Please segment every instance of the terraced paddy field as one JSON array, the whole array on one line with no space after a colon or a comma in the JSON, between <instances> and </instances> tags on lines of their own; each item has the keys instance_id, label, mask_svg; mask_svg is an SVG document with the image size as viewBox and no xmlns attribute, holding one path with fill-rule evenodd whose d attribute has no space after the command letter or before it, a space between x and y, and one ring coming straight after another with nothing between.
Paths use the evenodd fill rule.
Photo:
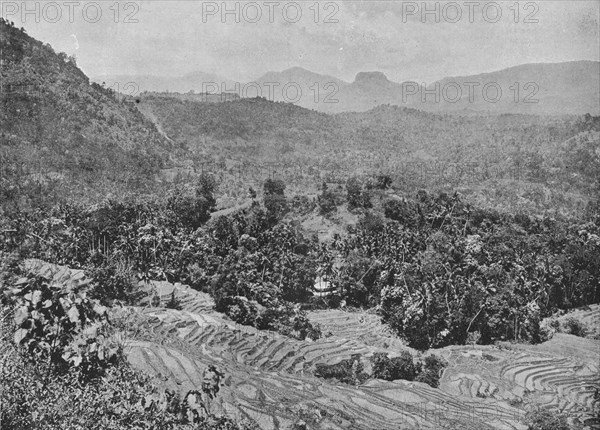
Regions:
<instances>
[{"instance_id":1,"label":"terraced paddy field","mask_svg":"<svg viewBox=\"0 0 600 430\"><path fill-rule=\"evenodd\" d=\"M324 330L332 333L317 341L300 341L234 323L211 309L213 302L209 296L184 286L165 283L153 283L151 287L165 302L174 293L182 305L182 311L153 307L129 308L130 312L147 321L149 329L160 339L170 337L176 340L165 346L150 342L131 342L128 349L131 362L138 367L166 377L173 387L185 391L198 386L202 369L214 362L228 374L228 388L224 390L217 410L226 412L238 418L254 419L262 428L293 428L289 416L301 416L310 428L403 429L421 428L476 429L504 428L509 429L525 428L519 423L523 411L506 404L500 404L494 399L484 399L459 396L415 382L372 380L362 386L356 387L315 378L312 374L317 364L333 364L358 353L369 356L374 352L386 352L397 356L403 348L401 341L385 331L376 316L359 313L332 312L332 321L327 321L324 312L310 313L313 321L327 324Z\"/></svg>"},{"instance_id":2,"label":"terraced paddy field","mask_svg":"<svg viewBox=\"0 0 600 430\"><path fill-rule=\"evenodd\" d=\"M575 349L563 346L570 343L577 344L590 339L565 339L574 336L558 334L556 338L540 345L509 345L505 348L479 348L470 350L466 348L448 348L443 350L442 355L450 362L441 379L440 388L446 392L476 398L491 398L499 402L523 407L530 404L537 404L559 410L582 422L591 419L594 406L594 392L600 385L600 379L597 366L591 362L598 359L598 350L591 346L587 349ZM552 345L561 343L561 348L557 348Z\"/></svg>"},{"instance_id":3,"label":"terraced paddy field","mask_svg":"<svg viewBox=\"0 0 600 430\"><path fill-rule=\"evenodd\" d=\"M541 345L503 344L495 346L455 346L432 351L449 362L441 377L439 390L417 382L371 380L359 386L352 386L316 378L313 373L317 364L334 364L357 353L368 357L375 352L388 352L392 357L407 349L400 340L386 330L375 315L361 312L321 311L309 313L310 320L321 325L325 336L317 341L300 341L273 333L239 325L213 310L214 302L208 295L179 284L153 282L144 288L161 299L158 308L156 298L149 297L138 307L124 308L118 311L144 323L146 338L132 336L124 341L128 358L134 366L163 379L164 386L183 392L200 388L202 373L209 364L215 364L227 375L225 384L211 408L213 412L226 414L238 420L252 420L262 429L292 429L300 418L312 429L525 429L522 420L526 406L534 403L558 409L583 422L590 419L594 403L594 390L600 387L598 373L600 341L559 333ZM181 304L182 310L167 309L163 306L174 294ZM32 271L51 270L46 266L32 265ZM76 277L83 279L79 272L73 272Z\"/></svg>"},{"instance_id":4,"label":"terraced paddy field","mask_svg":"<svg viewBox=\"0 0 600 430\"><path fill-rule=\"evenodd\" d=\"M359 387L328 383L310 376L300 376L282 372L258 371L231 361L214 359L211 354L195 353L183 353L178 350L147 342L129 342L127 350L130 361L136 366L150 373L164 377L167 386L185 391L199 386L203 369L209 364L216 363L228 376L217 400L211 406L212 412L224 412L238 420L251 419L263 429L290 429L295 423L294 417L301 417L311 429L467 429L524 428L516 422L520 415L518 410L507 408L498 409L493 402L465 401L419 383L373 381Z\"/></svg>"},{"instance_id":5,"label":"terraced paddy field","mask_svg":"<svg viewBox=\"0 0 600 430\"><path fill-rule=\"evenodd\" d=\"M381 319L377 315L363 312L347 312L339 310L321 310L308 313L311 321L320 325L324 336L330 333L337 338L354 339L362 342L368 345L377 347L387 351L391 357L399 351L406 350L410 350L397 336L393 335L387 327L381 323Z\"/></svg>"}]
</instances>

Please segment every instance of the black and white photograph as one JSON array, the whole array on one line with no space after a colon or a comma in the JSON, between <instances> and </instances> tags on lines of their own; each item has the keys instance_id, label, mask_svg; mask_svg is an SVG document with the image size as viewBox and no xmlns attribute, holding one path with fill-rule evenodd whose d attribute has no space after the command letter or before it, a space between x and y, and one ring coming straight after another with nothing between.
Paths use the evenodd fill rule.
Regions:
<instances>
[{"instance_id":1,"label":"black and white photograph","mask_svg":"<svg viewBox=\"0 0 600 430\"><path fill-rule=\"evenodd\" d=\"M0 430L600 430L600 0L405 1L401 0L0 0Z\"/></svg>"}]
</instances>

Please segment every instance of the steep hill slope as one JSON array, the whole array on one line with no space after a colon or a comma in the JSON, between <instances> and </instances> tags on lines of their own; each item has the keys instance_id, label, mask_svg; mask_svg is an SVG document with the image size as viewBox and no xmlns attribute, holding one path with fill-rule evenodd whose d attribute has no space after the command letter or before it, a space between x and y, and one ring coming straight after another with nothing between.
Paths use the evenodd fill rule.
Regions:
<instances>
[{"instance_id":1,"label":"steep hill slope","mask_svg":"<svg viewBox=\"0 0 600 430\"><path fill-rule=\"evenodd\" d=\"M135 103L129 103L111 91L91 82L77 66L74 59L54 52L50 46L32 38L25 33L2 20L0 24L0 47L2 51L0 74L2 85L0 93L0 153L2 178L20 186L30 178L40 181L56 180L68 182L81 181L78 187L81 191L91 187L129 181L129 185L152 182L157 172L177 156L176 150L135 107Z\"/></svg>"}]
</instances>

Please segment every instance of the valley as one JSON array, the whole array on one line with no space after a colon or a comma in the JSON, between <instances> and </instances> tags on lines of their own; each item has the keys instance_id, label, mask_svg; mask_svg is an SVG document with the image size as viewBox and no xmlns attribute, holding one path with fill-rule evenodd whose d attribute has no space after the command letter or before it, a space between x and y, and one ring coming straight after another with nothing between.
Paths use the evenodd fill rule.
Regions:
<instances>
[{"instance_id":1,"label":"valley","mask_svg":"<svg viewBox=\"0 0 600 430\"><path fill-rule=\"evenodd\" d=\"M397 48L412 59L404 71L374 60L398 54L375 49L373 32L384 31L392 39L399 30L382 24L395 15L393 5L381 15L377 5L327 3L353 16L351 25L330 31L316 21L296 31L290 39L250 50L257 39L279 33L245 23L207 23L186 34L183 28L198 15L190 2L174 2L162 11L177 17L159 24L154 3L127 2L140 25L118 28L118 4L113 21L92 28L78 23L24 25L0 17L0 430L145 430L373 430L430 429L593 430L600 424L600 62L574 56L531 55L528 62L471 58L462 70L496 70L422 83L397 79L415 70L447 77L454 68L429 62L447 54L441 49L424 59L414 55L419 45ZM575 41L587 40L593 13L578 18ZM319 50L324 70L344 70L345 79L308 70ZM60 52L49 45L66 36L82 56ZM247 76L271 69L237 91L229 73ZM299 53L301 42L309 34L320 43L316 51ZM538 33L511 28L505 43ZM378 17L369 32L354 32L370 15ZM266 61L289 51L299 55L287 61ZM90 55L95 40L112 40ZM490 103L490 86L504 95ZM234 65L250 59L262 67ZM504 33L482 32L481 41ZM293 101L282 88L298 90ZM217 56L230 66L215 67ZM264 87L279 90L265 98ZM279 31L295 31L289 21Z\"/></svg>"}]
</instances>

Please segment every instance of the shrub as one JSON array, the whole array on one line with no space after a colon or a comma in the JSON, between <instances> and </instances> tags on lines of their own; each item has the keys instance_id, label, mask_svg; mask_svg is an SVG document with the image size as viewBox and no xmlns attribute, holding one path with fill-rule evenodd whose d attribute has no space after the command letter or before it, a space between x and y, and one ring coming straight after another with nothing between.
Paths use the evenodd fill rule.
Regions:
<instances>
[{"instance_id":1,"label":"shrub","mask_svg":"<svg viewBox=\"0 0 600 430\"><path fill-rule=\"evenodd\" d=\"M207 409L201 401L187 402L188 394L182 399L175 393L161 389L151 378L133 370L124 358L119 347L113 351L107 350L105 343L99 341L99 330L105 328L106 335L113 329L105 318L103 327L98 327L97 320L105 315L105 310L68 285L57 285L40 276L19 279L14 285L16 312L5 306L0 309L0 422L3 428L15 430L40 429L129 429L152 428L187 430L197 429L212 430L232 430L256 428L238 425L228 418L206 413ZM93 377L99 375L98 369L102 369L102 378ZM14 326L9 322L14 313Z\"/></svg>"},{"instance_id":2,"label":"shrub","mask_svg":"<svg viewBox=\"0 0 600 430\"><path fill-rule=\"evenodd\" d=\"M422 372L416 377L415 381L423 382L435 388L439 387L439 380L443 369L447 364L444 360L434 355L430 355L425 358Z\"/></svg>"},{"instance_id":3,"label":"shrub","mask_svg":"<svg viewBox=\"0 0 600 430\"><path fill-rule=\"evenodd\" d=\"M415 381L424 383L434 388L438 388L439 386L439 374L436 373L430 370L425 369L427 370L423 370L416 378Z\"/></svg>"},{"instance_id":4,"label":"shrub","mask_svg":"<svg viewBox=\"0 0 600 430\"><path fill-rule=\"evenodd\" d=\"M388 175L379 175L375 177L376 181L376 185L375 183L376 188L383 190L387 189L391 186L393 182L392 178Z\"/></svg>"},{"instance_id":5,"label":"shrub","mask_svg":"<svg viewBox=\"0 0 600 430\"><path fill-rule=\"evenodd\" d=\"M295 337L301 340L308 338L314 341L315 340L319 339L322 335L320 327L318 324L313 325L308 318L305 312L299 312L294 316L293 323L293 327Z\"/></svg>"},{"instance_id":6,"label":"shrub","mask_svg":"<svg viewBox=\"0 0 600 430\"><path fill-rule=\"evenodd\" d=\"M525 418L525 422L528 427L528 430L570 430L565 416L541 407L537 407L527 412Z\"/></svg>"},{"instance_id":7,"label":"shrub","mask_svg":"<svg viewBox=\"0 0 600 430\"><path fill-rule=\"evenodd\" d=\"M573 335L581 337L585 337L587 333L586 327L579 321L572 317L570 317L565 320L564 325L565 332Z\"/></svg>"},{"instance_id":8,"label":"shrub","mask_svg":"<svg viewBox=\"0 0 600 430\"><path fill-rule=\"evenodd\" d=\"M107 309L94 301L87 299L85 293L68 284L57 284L42 276L20 278L15 284L13 293L16 297L14 320L15 327L14 342L26 355L32 361L46 363L50 371L61 373L72 367L79 369L83 378L93 378L102 374L118 357L118 348L105 342L99 335L107 326Z\"/></svg>"},{"instance_id":9,"label":"shrub","mask_svg":"<svg viewBox=\"0 0 600 430\"><path fill-rule=\"evenodd\" d=\"M364 367L362 363L360 354L353 354L350 359L345 359L334 365L318 364L316 365L315 376L327 379L335 379L343 383L354 385L359 384L368 379L368 375L364 371Z\"/></svg>"},{"instance_id":10,"label":"shrub","mask_svg":"<svg viewBox=\"0 0 600 430\"><path fill-rule=\"evenodd\" d=\"M196 184L195 190L196 198L202 201L202 206L208 212L212 211L216 206L216 200L214 195L217 190L217 182L213 175L203 173L199 178Z\"/></svg>"},{"instance_id":11,"label":"shrub","mask_svg":"<svg viewBox=\"0 0 600 430\"><path fill-rule=\"evenodd\" d=\"M385 224L384 220L377 212L368 211L358 220L357 227L363 231L368 234L382 234Z\"/></svg>"},{"instance_id":12,"label":"shrub","mask_svg":"<svg viewBox=\"0 0 600 430\"><path fill-rule=\"evenodd\" d=\"M263 189L265 196L270 195L278 195L283 196L286 187L284 181L277 179L268 179L264 182Z\"/></svg>"},{"instance_id":13,"label":"shrub","mask_svg":"<svg viewBox=\"0 0 600 430\"><path fill-rule=\"evenodd\" d=\"M182 306L180 301L175 295L175 291L172 291L170 300L164 306L168 309L181 310Z\"/></svg>"},{"instance_id":14,"label":"shrub","mask_svg":"<svg viewBox=\"0 0 600 430\"><path fill-rule=\"evenodd\" d=\"M418 213L414 207L403 201L393 200L387 200L384 205L384 211L385 217L399 222L405 226L409 227L413 227L417 225L418 221Z\"/></svg>"},{"instance_id":15,"label":"shrub","mask_svg":"<svg viewBox=\"0 0 600 430\"><path fill-rule=\"evenodd\" d=\"M301 215L305 215L313 211L317 204L314 199L310 199L306 196L299 196L297 195L292 198L291 202L291 206L296 214Z\"/></svg>"},{"instance_id":16,"label":"shrub","mask_svg":"<svg viewBox=\"0 0 600 430\"><path fill-rule=\"evenodd\" d=\"M195 195L181 187L177 187L172 190L167 197L166 204L167 214L168 218L184 228L196 229L205 223L210 219L210 212L214 209L215 205L214 198L201 188L197 190Z\"/></svg>"},{"instance_id":17,"label":"shrub","mask_svg":"<svg viewBox=\"0 0 600 430\"><path fill-rule=\"evenodd\" d=\"M407 351L403 351L400 357L389 358L387 353L376 353L371 357L372 369L372 377L391 381L401 379L410 381L414 380L420 371L420 367L414 364L412 355Z\"/></svg>"},{"instance_id":18,"label":"shrub","mask_svg":"<svg viewBox=\"0 0 600 430\"><path fill-rule=\"evenodd\" d=\"M146 294L139 289L136 277L133 271L123 267L119 267L114 264L107 263L100 266L92 267L86 271L86 275L90 277L93 281L89 296L94 299L99 300L102 304L111 306L116 301L127 304L134 305Z\"/></svg>"},{"instance_id":19,"label":"shrub","mask_svg":"<svg viewBox=\"0 0 600 430\"><path fill-rule=\"evenodd\" d=\"M367 209L372 207L369 191L364 189L363 183L356 177L352 177L348 179L346 185L348 205L348 209L351 210L357 208L363 208Z\"/></svg>"},{"instance_id":20,"label":"shrub","mask_svg":"<svg viewBox=\"0 0 600 430\"><path fill-rule=\"evenodd\" d=\"M6 353L5 339L0 341L0 353L4 352L2 357L4 366L0 366L0 379L2 386L0 393L0 422L3 428L14 430L45 429L57 430L68 429L133 429L146 428L188 430L230 430L255 429L256 427L238 425L231 419L211 414L201 416L203 405L186 403L187 395L183 399L172 391L160 389L157 381L133 369L124 359L107 369L105 377L82 384L77 373L72 370L54 377L45 384L44 369L22 361L14 351L11 356Z\"/></svg>"},{"instance_id":21,"label":"shrub","mask_svg":"<svg viewBox=\"0 0 600 430\"><path fill-rule=\"evenodd\" d=\"M225 297L218 302L216 307L217 311L223 312L234 321L240 324L255 326L258 315L258 310L255 304L244 297L240 296L235 296L231 297Z\"/></svg>"},{"instance_id":22,"label":"shrub","mask_svg":"<svg viewBox=\"0 0 600 430\"><path fill-rule=\"evenodd\" d=\"M482 354L482 359L488 361L499 361L500 359L492 355L485 353Z\"/></svg>"},{"instance_id":23,"label":"shrub","mask_svg":"<svg viewBox=\"0 0 600 430\"><path fill-rule=\"evenodd\" d=\"M318 324L313 325L308 318L305 312L288 304L267 308L258 315L255 326L260 329L265 330L274 330L284 335L293 337L300 340L304 340L308 338L312 340L318 340L322 335L321 330Z\"/></svg>"},{"instance_id":24,"label":"shrub","mask_svg":"<svg viewBox=\"0 0 600 430\"><path fill-rule=\"evenodd\" d=\"M336 196L332 191L328 190L324 190L317 198L319 209L320 215L327 215L333 212L337 211Z\"/></svg>"}]
</instances>

